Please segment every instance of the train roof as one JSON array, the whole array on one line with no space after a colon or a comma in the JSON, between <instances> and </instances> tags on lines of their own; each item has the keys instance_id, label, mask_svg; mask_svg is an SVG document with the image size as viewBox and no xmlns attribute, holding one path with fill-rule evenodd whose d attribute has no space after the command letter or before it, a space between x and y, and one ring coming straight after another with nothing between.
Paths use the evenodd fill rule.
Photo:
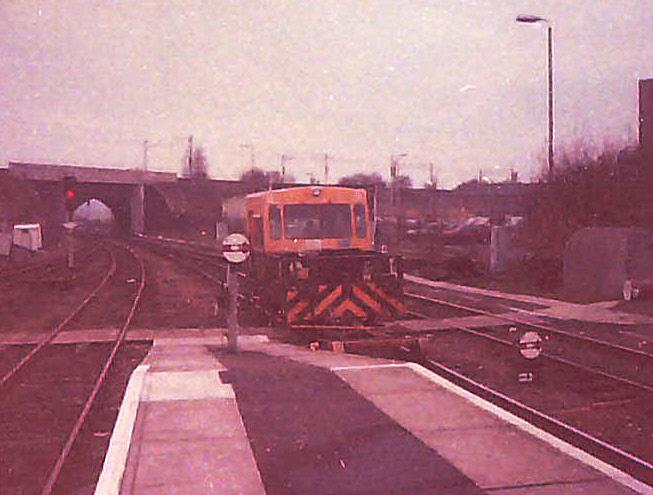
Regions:
<instances>
[{"instance_id":1,"label":"train roof","mask_svg":"<svg viewBox=\"0 0 653 495\"><path fill-rule=\"evenodd\" d=\"M293 193L300 195L304 195L308 191L310 191L312 196L317 191L322 191L327 190L331 193L336 193L336 195L350 195L355 198L357 197L362 199L366 197L366 190L362 188L356 188L339 186L310 185L312 186L303 186L271 190L263 191L247 195L247 198L257 198L271 200L279 199L280 200L286 198Z\"/></svg>"}]
</instances>

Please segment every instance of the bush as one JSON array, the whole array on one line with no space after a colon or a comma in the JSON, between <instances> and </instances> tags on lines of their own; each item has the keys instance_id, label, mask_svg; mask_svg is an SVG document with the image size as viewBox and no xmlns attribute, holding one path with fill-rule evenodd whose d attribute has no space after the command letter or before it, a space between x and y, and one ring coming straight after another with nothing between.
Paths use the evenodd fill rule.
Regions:
<instances>
[{"instance_id":1,"label":"bush","mask_svg":"<svg viewBox=\"0 0 653 495\"><path fill-rule=\"evenodd\" d=\"M554 180L544 187L524 228L520 240L539 257L560 257L571 234L583 227L600 226L634 226L653 229L653 196L650 192L653 185L653 163L637 153L627 153L608 150L592 156L586 152L568 153L559 162Z\"/></svg>"}]
</instances>

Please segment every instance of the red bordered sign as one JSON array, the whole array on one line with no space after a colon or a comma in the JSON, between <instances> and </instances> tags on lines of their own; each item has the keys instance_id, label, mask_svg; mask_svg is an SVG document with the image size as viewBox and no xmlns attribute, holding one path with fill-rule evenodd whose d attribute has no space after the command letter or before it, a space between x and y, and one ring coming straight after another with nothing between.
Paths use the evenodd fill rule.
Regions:
<instances>
[{"instance_id":1,"label":"red bordered sign","mask_svg":"<svg viewBox=\"0 0 653 495\"><path fill-rule=\"evenodd\" d=\"M237 233L233 233L225 238L222 243L222 252L224 257L231 263L241 263L247 259L250 253L250 244L247 238L243 234Z\"/></svg>"}]
</instances>

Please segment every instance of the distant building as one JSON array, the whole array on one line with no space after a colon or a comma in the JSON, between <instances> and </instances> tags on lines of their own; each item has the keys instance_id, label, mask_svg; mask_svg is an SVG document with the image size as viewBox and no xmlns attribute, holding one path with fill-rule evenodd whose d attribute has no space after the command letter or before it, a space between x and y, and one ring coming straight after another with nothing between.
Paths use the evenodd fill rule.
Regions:
<instances>
[{"instance_id":1,"label":"distant building","mask_svg":"<svg viewBox=\"0 0 653 495\"><path fill-rule=\"evenodd\" d=\"M403 189L396 191L397 199L397 205L394 209L391 204L389 188L383 188L379 190L379 216L392 216L396 214L405 218L412 218L426 221L438 219L449 221L455 221L472 216L482 216L491 218L493 222L500 223L507 216L517 216L526 217L531 213L544 186L540 184L531 184L511 182L493 184L477 183L468 185L451 190L421 189Z\"/></svg>"}]
</instances>

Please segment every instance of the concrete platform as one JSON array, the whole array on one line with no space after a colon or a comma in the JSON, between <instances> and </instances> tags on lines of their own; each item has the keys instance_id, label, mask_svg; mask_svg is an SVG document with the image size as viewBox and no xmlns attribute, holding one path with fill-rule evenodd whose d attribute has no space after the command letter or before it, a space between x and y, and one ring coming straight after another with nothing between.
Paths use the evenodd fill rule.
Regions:
<instances>
[{"instance_id":1,"label":"concrete platform","mask_svg":"<svg viewBox=\"0 0 653 495\"><path fill-rule=\"evenodd\" d=\"M236 402L232 387L221 382L219 373L225 369L206 349L204 343L213 343L214 337L206 337L190 343L184 338L155 340L155 344L143 363L135 372L128 386L95 494L147 495L152 494L249 494L256 495L265 493Z\"/></svg>"},{"instance_id":2,"label":"concrete platform","mask_svg":"<svg viewBox=\"0 0 653 495\"><path fill-rule=\"evenodd\" d=\"M653 489L414 364L322 351L313 352L296 346L266 342L263 338L242 339L240 354L229 354L209 337L157 340L145 362L135 371L124 399L96 494L300 494L425 494L456 495L489 493L502 495L653 494Z\"/></svg>"},{"instance_id":3,"label":"concrete platform","mask_svg":"<svg viewBox=\"0 0 653 495\"><path fill-rule=\"evenodd\" d=\"M352 355L308 351L291 346L275 344L247 344L244 349L287 358L297 362L327 368L407 431L443 457L484 491L494 494L510 495L515 494L571 494L589 493L593 495L646 493L653 494L652 488L516 417L474 396L416 364L395 362ZM437 490L433 493L450 493Z\"/></svg>"},{"instance_id":4,"label":"concrete platform","mask_svg":"<svg viewBox=\"0 0 653 495\"><path fill-rule=\"evenodd\" d=\"M435 281L412 275L405 274L405 279L411 282L439 289L496 298L537 305L545 307L545 309L531 311L513 308L516 312L533 317L543 317L601 323L608 323L622 325L632 325L653 324L653 318L645 315L622 312L612 309L619 301L606 301L589 304L579 304L553 299L529 295L508 293L499 291L461 285L440 281Z\"/></svg>"}]
</instances>

